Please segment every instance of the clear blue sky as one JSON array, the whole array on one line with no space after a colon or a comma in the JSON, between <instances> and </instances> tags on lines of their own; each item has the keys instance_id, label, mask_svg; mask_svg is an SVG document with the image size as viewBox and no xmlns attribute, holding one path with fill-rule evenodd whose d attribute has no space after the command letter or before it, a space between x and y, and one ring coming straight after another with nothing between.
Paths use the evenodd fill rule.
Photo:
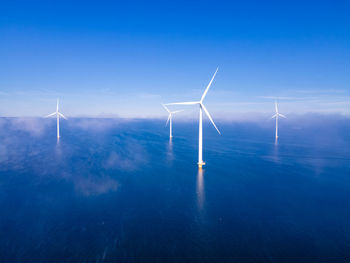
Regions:
<instances>
[{"instance_id":1,"label":"clear blue sky","mask_svg":"<svg viewBox=\"0 0 350 263\"><path fill-rule=\"evenodd\" d=\"M273 97L279 97L281 111L288 113L322 112L350 114L350 1L231 1L226 2L212 1L208 2L170 1L155 2L143 1L12 1L0 2L0 116L41 116L52 112L55 108L56 97L60 97L62 104L62 112L69 116L100 116L117 115L127 117L156 117L166 115L158 103L198 99L218 65L219 71L205 102L213 117L229 117L242 114L273 112Z\"/></svg>"}]
</instances>

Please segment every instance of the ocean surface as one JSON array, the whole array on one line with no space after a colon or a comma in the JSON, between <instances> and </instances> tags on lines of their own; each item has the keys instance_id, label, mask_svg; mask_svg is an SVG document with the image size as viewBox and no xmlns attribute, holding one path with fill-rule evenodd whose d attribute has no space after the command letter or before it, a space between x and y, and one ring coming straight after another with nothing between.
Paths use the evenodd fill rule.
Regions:
<instances>
[{"instance_id":1,"label":"ocean surface","mask_svg":"<svg viewBox=\"0 0 350 263\"><path fill-rule=\"evenodd\" d=\"M165 120L85 119L73 118L61 121L61 139L57 142L55 120L46 119L0 118L0 262L7 262L350 262L350 119L337 116L304 116L280 120L279 141L274 140L274 121L269 119L258 122L216 122L223 135L219 136L209 122L204 124L203 160L207 163L202 171L197 169L198 123L173 121L173 140L169 140Z\"/></svg>"}]
</instances>

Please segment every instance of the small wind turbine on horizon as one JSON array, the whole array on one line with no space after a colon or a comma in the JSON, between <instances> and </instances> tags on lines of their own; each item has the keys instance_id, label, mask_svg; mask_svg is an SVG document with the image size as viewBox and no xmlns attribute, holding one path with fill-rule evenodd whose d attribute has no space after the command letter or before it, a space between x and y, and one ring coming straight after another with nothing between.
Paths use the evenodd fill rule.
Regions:
<instances>
[{"instance_id":1,"label":"small wind turbine on horizon","mask_svg":"<svg viewBox=\"0 0 350 263\"><path fill-rule=\"evenodd\" d=\"M278 138L278 121L279 117L281 117L285 118L287 117L279 113L278 109L278 105L276 100L275 102L275 115L274 115L270 118L275 118L276 120L276 124L275 135L276 141Z\"/></svg>"},{"instance_id":2,"label":"small wind turbine on horizon","mask_svg":"<svg viewBox=\"0 0 350 263\"><path fill-rule=\"evenodd\" d=\"M59 99L57 99L57 101L56 112L54 112L46 116L45 118L51 117L56 115L57 121L57 139L61 138L60 137L59 126L59 118L61 117L67 120L67 119L63 114L59 112Z\"/></svg>"},{"instance_id":3,"label":"small wind turbine on horizon","mask_svg":"<svg viewBox=\"0 0 350 263\"><path fill-rule=\"evenodd\" d=\"M200 101L187 102L169 103L164 105L199 105L199 136L198 163L198 167L201 168L205 163L202 158L202 150L203 140L202 136L203 130L202 126L203 110L207 116L219 134L221 134L217 127L216 126L213 120L205 106L204 107L203 101L215 77L218 70L218 68L217 68L213 76L203 94L200 100Z\"/></svg>"},{"instance_id":4,"label":"small wind turbine on horizon","mask_svg":"<svg viewBox=\"0 0 350 263\"><path fill-rule=\"evenodd\" d=\"M162 105L169 114L166 124L166 127L169 122L171 123L169 124L170 130L170 136L169 134L170 140L173 136L172 135L172 115L176 113L182 112L184 110L173 111L171 112L163 103Z\"/></svg>"}]
</instances>

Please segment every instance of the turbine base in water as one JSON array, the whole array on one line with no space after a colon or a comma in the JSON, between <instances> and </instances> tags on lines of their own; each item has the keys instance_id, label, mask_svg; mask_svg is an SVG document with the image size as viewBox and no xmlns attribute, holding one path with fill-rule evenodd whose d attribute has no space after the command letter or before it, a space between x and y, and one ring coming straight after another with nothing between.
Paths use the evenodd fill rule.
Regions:
<instances>
[{"instance_id":1,"label":"turbine base in water","mask_svg":"<svg viewBox=\"0 0 350 263\"><path fill-rule=\"evenodd\" d=\"M198 163L198 168L202 168L203 165L204 167L205 163L206 162L200 162L202 163Z\"/></svg>"}]
</instances>

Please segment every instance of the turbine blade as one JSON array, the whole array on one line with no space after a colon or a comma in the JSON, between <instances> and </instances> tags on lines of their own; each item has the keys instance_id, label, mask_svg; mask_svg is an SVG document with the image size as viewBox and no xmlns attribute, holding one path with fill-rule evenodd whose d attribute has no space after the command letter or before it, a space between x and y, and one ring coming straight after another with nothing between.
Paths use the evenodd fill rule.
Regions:
<instances>
[{"instance_id":1,"label":"turbine blade","mask_svg":"<svg viewBox=\"0 0 350 263\"><path fill-rule=\"evenodd\" d=\"M170 113L166 122L166 125L164 126L167 126L169 121L171 117L171 113Z\"/></svg>"},{"instance_id":2,"label":"turbine blade","mask_svg":"<svg viewBox=\"0 0 350 263\"><path fill-rule=\"evenodd\" d=\"M200 102L203 102L204 99L213 81L215 77L218 70L218 68L217 68L212 78L203 94L201 98Z\"/></svg>"},{"instance_id":3,"label":"turbine blade","mask_svg":"<svg viewBox=\"0 0 350 263\"><path fill-rule=\"evenodd\" d=\"M276 118L277 117L277 113L271 117L272 118Z\"/></svg>"},{"instance_id":4,"label":"turbine blade","mask_svg":"<svg viewBox=\"0 0 350 263\"><path fill-rule=\"evenodd\" d=\"M179 111L175 111L171 112L172 114L182 112L185 110L177 110Z\"/></svg>"},{"instance_id":5,"label":"turbine blade","mask_svg":"<svg viewBox=\"0 0 350 263\"><path fill-rule=\"evenodd\" d=\"M281 117L286 118L288 118L282 114L277 114Z\"/></svg>"},{"instance_id":6,"label":"turbine blade","mask_svg":"<svg viewBox=\"0 0 350 263\"><path fill-rule=\"evenodd\" d=\"M56 115L56 112L55 112L53 113L52 113L44 117L46 118Z\"/></svg>"},{"instance_id":7,"label":"turbine blade","mask_svg":"<svg viewBox=\"0 0 350 263\"><path fill-rule=\"evenodd\" d=\"M194 102L183 102L173 103L163 104L166 105L191 105L200 104L200 102L196 101Z\"/></svg>"},{"instance_id":8,"label":"turbine blade","mask_svg":"<svg viewBox=\"0 0 350 263\"><path fill-rule=\"evenodd\" d=\"M67 119L64 115L59 112L58 111L58 115L67 120Z\"/></svg>"},{"instance_id":9,"label":"turbine blade","mask_svg":"<svg viewBox=\"0 0 350 263\"><path fill-rule=\"evenodd\" d=\"M161 104L165 109L168 113L170 113L169 109L163 104Z\"/></svg>"},{"instance_id":10,"label":"turbine blade","mask_svg":"<svg viewBox=\"0 0 350 263\"><path fill-rule=\"evenodd\" d=\"M214 122L209 113L203 104L201 102L200 106L204 111L208 117L215 128L220 135L221 135L220 131L219 131Z\"/></svg>"},{"instance_id":11,"label":"turbine blade","mask_svg":"<svg viewBox=\"0 0 350 263\"><path fill-rule=\"evenodd\" d=\"M275 112L278 113L278 106L276 100L275 103Z\"/></svg>"},{"instance_id":12,"label":"turbine blade","mask_svg":"<svg viewBox=\"0 0 350 263\"><path fill-rule=\"evenodd\" d=\"M58 112L59 106L59 99L57 98L56 112Z\"/></svg>"}]
</instances>

